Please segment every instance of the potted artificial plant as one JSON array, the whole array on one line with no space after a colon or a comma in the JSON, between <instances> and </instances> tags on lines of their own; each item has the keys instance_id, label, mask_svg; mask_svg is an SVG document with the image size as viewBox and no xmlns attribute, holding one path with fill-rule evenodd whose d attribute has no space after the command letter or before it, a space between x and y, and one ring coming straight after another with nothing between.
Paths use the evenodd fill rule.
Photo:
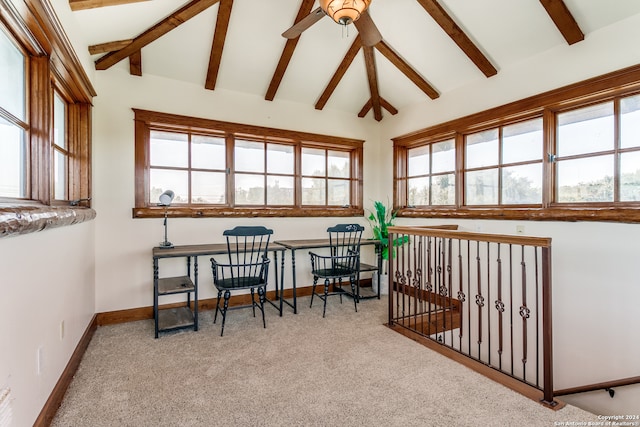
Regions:
<instances>
[{"instance_id":1,"label":"potted artificial plant","mask_svg":"<svg viewBox=\"0 0 640 427\"><path fill-rule=\"evenodd\" d=\"M408 241L408 236L404 236L394 239L393 242L389 242L388 227L392 226L398 212L388 208L380 201L374 201L374 209L367 218L373 233L373 239L379 241L379 248L383 261L383 267L380 273L380 293L385 295L388 291L388 278L386 265L390 258L395 257L395 247L400 246ZM373 280L374 291L377 292L377 281ZM374 279L377 279L378 275L374 275Z\"/></svg>"}]
</instances>

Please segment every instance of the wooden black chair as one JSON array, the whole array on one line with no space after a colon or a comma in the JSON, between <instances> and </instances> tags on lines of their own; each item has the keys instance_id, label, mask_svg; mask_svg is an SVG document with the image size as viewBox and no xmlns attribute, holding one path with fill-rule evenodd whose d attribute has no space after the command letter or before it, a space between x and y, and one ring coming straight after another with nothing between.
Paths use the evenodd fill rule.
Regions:
<instances>
[{"instance_id":1,"label":"wooden black chair","mask_svg":"<svg viewBox=\"0 0 640 427\"><path fill-rule=\"evenodd\" d=\"M357 224L339 224L328 229L330 244L330 255L321 255L310 252L312 271L314 277L310 307L312 307L314 296L316 296L324 301L323 312L325 318L327 299L329 295L339 295L342 303L342 296L345 292L342 288L342 279L349 278L352 294L356 313L358 301L356 287L359 274L360 250L360 241L364 227ZM323 294L316 293L316 286L319 278L324 278L324 290ZM330 293L329 289L333 282L333 288Z\"/></svg>"},{"instance_id":2,"label":"wooden black chair","mask_svg":"<svg viewBox=\"0 0 640 427\"><path fill-rule=\"evenodd\" d=\"M224 231L227 242L227 251L228 261L224 263L217 262L215 258L211 258L213 281L218 293L214 323L216 323L219 311L222 315L221 337L223 334L227 311L229 307L229 300L232 292L241 291L249 289L251 293L251 304L233 308L252 308L254 317L256 306L262 313L263 327L266 328L264 309L265 298L268 275L269 259L267 255L269 240L273 231L262 226L238 226L233 229ZM223 308L220 307L220 299L224 296ZM256 289L258 294L258 302L255 298Z\"/></svg>"}]
</instances>

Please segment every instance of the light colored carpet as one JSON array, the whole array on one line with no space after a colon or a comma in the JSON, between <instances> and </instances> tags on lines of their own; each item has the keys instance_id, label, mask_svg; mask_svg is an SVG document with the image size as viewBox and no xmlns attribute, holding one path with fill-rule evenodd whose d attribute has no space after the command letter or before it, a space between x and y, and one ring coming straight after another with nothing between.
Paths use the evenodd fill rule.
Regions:
<instances>
[{"instance_id":1,"label":"light colored carpet","mask_svg":"<svg viewBox=\"0 0 640 427\"><path fill-rule=\"evenodd\" d=\"M340 305L338 297L329 299L326 318L322 319L322 301L314 301L314 308L308 308L309 297L299 298L299 314L294 315L289 308L281 318L271 306L267 307L267 329L263 329L260 318L253 318L248 309L229 311L224 337L220 337L220 323L213 325L213 310L200 314L201 330L162 334L159 339L153 339L153 322L149 320L98 328L52 425L59 426L431 426L553 426L555 422L579 422L598 421L596 416L572 406L552 411L385 327L387 299L360 302L358 313L354 312L352 301L347 298Z\"/></svg>"}]
</instances>

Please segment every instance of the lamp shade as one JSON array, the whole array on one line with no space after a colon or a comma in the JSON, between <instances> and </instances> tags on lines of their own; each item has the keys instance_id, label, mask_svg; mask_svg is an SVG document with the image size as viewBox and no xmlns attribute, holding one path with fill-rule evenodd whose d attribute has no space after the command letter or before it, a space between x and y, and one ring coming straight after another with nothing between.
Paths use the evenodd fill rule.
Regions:
<instances>
[{"instance_id":1,"label":"lamp shade","mask_svg":"<svg viewBox=\"0 0 640 427\"><path fill-rule=\"evenodd\" d=\"M171 190L165 190L159 197L159 205L162 206L170 206L170 205L173 200L175 195L173 191Z\"/></svg>"},{"instance_id":2,"label":"lamp shade","mask_svg":"<svg viewBox=\"0 0 640 427\"><path fill-rule=\"evenodd\" d=\"M371 0L319 0L320 7L337 23L343 25L347 25L357 20L363 12L367 9L371 2Z\"/></svg>"}]
</instances>

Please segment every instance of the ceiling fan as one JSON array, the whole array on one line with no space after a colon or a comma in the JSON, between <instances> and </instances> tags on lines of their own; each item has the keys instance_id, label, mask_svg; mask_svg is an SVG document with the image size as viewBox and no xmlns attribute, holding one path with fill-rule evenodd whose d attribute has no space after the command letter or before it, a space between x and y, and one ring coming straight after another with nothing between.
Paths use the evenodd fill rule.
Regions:
<instances>
[{"instance_id":1,"label":"ceiling fan","mask_svg":"<svg viewBox=\"0 0 640 427\"><path fill-rule=\"evenodd\" d=\"M382 41L382 36L377 27L371 18L367 9L372 0L319 0L320 6L314 10L308 15L283 32L282 36L289 39L294 39L298 37L305 31L325 16L329 16L336 22L341 25L347 25L353 22L361 37L362 41L365 46L373 46Z\"/></svg>"}]
</instances>

